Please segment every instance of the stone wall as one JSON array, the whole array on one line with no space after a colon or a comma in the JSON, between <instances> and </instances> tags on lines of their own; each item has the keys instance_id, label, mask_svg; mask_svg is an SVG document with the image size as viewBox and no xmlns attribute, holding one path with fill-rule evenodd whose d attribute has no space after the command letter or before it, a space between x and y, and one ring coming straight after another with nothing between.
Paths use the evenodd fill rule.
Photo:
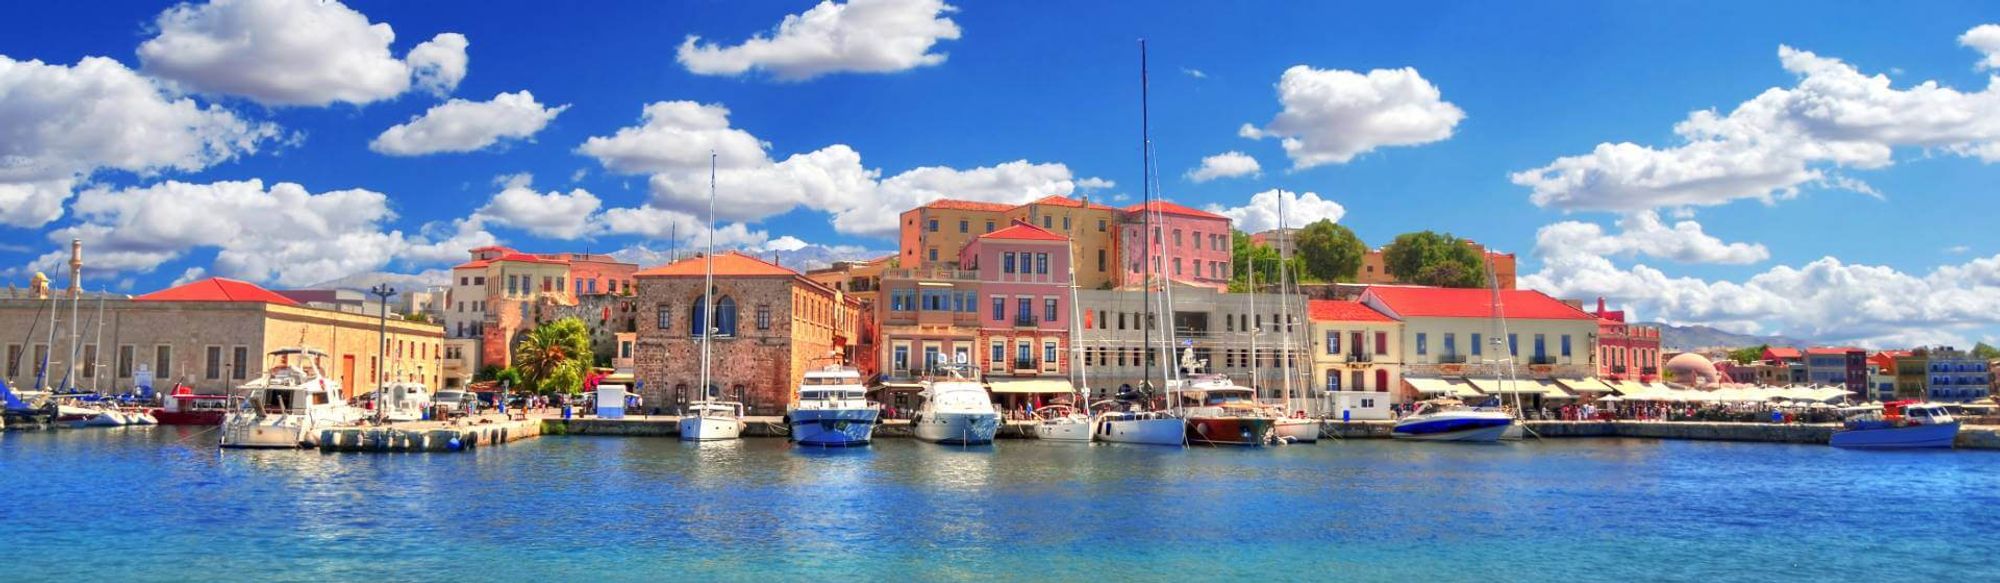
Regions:
<instances>
[{"instance_id":1,"label":"stone wall","mask_svg":"<svg viewBox=\"0 0 2000 583\"><path fill-rule=\"evenodd\" d=\"M795 384L814 360L832 351L837 312L833 292L796 276L758 276L750 277L716 277L717 298L732 298L738 308L735 335L713 339L711 382L728 399L743 401L751 414L778 415L789 405ZM689 323L702 280L697 277L641 277L634 300L639 323L635 354L635 374L648 409L674 410L700 396L701 342ZM759 306L768 311L768 327L759 329ZM666 327L660 327L660 310L667 312Z\"/></svg>"}]
</instances>

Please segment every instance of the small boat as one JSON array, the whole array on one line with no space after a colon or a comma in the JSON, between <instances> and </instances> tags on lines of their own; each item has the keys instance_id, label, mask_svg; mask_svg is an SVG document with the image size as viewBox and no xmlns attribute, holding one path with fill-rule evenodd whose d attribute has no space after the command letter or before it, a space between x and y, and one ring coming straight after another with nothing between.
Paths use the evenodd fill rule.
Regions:
<instances>
[{"instance_id":1,"label":"small boat","mask_svg":"<svg viewBox=\"0 0 2000 583\"><path fill-rule=\"evenodd\" d=\"M1262 413L1263 407L1256 402L1253 389L1236 385L1224 375L1196 373L1190 374L1185 387L1178 391L1179 395L1191 403L1184 410L1187 443L1201 445L1260 446L1271 442L1277 438L1275 419ZM1195 370L1199 370L1201 363L1195 363Z\"/></svg>"},{"instance_id":2,"label":"small boat","mask_svg":"<svg viewBox=\"0 0 2000 583\"><path fill-rule=\"evenodd\" d=\"M716 302L711 296L713 290L717 290L714 280L714 255L715 155L711 153L711 188L708 219L709 237L708 249L704 256L704 277L702 290L708 290L696 302L700 308L697 318L700 331L700 363L697 387L703 391L702 398L691 403L678 421L678 438L682 441L717 441L738 439L744 428L744 408L741 403L716 400L712 374L713 343L716 327L709 324L716 321Z\"/></svg>"},{"instance_id":3,"label":"small boat","mask_svg":"<svg viewBox=\"0 0 2000 583\"><path fill-rule=\"evenodd\" d=\"M1093 440L1093 425L1091 416L1063 403L1045 406L1035 411L1038 421L1035 428L1037 438L1044 440L1062 442L1089 443Z\"/></svg>"},{"instance_id":4,"label":"small boat","mask_svg":"<svg viewBox=\"0 0 2000 583\"><path fill-rule=\"evenodd\" d=\"M1909 401L1892 401L1878 406L1857 407L1843 410L1848 415L1842 427L1832 434L1829 444L1835 447L1861 449L1952 448L1961 423L1942 405Z\"/></svg>"},{"instance_id":5,"label":"small boat","mask_svg":"<svg viewBox=\"0 0 2000 583\"><path fill-rule=\"evenodd\" d=\"M1316 443L1320 437L1322 431L1321 420L1305 417L1302 413L1291 417L1281 416L1274 419L1277 440L1289 443Z\"/></svg>"},{"instance_id":6,"label":"small boat","mask_svg":"<svg viewBox=\"0 0 2000 583\"><path fill-rule=\"evenodd\" d=\"M680 441L709 441L732 440L740 438L745 425L742 419L743 407L742 403L704 399L690 403L686 413L681 416L678 422L678 433Z\"/></svg>"},{"instance_id":7,"label":"small boat","mask_svg":"<svg viewBox=\"0 0 2000 583\"><path fill-rule=\"evenodd\" d=\"M861 446L869 444L881 412L881 405L867 401L859 372L855 368L839 365L828 365L821 369L806 372L801 384L798 401L791 406L785 418L791 440L802 446L821 447L838 447Z\"/></svg>"},{"instance_id":8,"label":"small boat","mask_svg":"<svg viewBox=\"0 0 2000 583\"><path fill-rule=\"evenodd\" d=\"M220 425L228 410L228 395L208 395L196 394L193 388L185 385L177 385L171 392L161 397L161 407L152 410L151 415L161 425Z\"/></svg>"},{"instance_id":9,"label":"small boat","mask_svg":"<svg viewBox=\"0 0 2000 583\"><path fill-rule=\"evenodd\" d=\"M374 405L380 408L381 418L386 421L395 422L417 421L423 420L425 411L432 406L433 400L428 388L419 383L399 381L385 384L378 393Z\"/></svg>"},{"instance_id":10,"label":"small boat","mask_svg":"<svg viewBox=\"0 0 2000 583\"><path fill-rule=\"evenodd\" d=\"M923 389L919 395L923 401L910 420L915 436L920 440L949 445L980 445L992 443L1000 424L1000 414L994 406L987 390L965 364L939 366L944 376L928 378L921 383Z\"/></svg>"},{"instance_id":11,"label":"small boat","mask_svg":"<svg viewBox=\"0 0 2000 583\"><path fill-rule=\"evenodd\" d=\"M266 357L274 362L263 375L239 387L237 391L240 402L227 413L222 421L220 446L224 448L298 448L316 444L320 430L354 423L364 418L364 411L348 405L342 397L340 382L325 376L319 361L327 357L325 352L305 347L286 347L270 352Z\"/></svg>"},{"instance_id":12,"label":"small boat","mask_svg":"<svg viewBox=\"0 0 2000 583\"><path fill-rule=\"evenodd\" d=\"M1436 399L1419 403L1416 412L1397 421L1392 431L1392 438L1426 441L1498 442L1515 423L1514 417L1505 411L1468 407L1453 399Z\"/></svg>"}]
</instances>

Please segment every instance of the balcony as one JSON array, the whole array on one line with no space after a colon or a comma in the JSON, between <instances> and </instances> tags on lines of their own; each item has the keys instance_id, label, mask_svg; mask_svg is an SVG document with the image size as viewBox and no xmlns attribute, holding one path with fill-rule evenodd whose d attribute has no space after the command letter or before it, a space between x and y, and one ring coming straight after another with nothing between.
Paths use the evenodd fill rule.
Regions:
<instances>
[{"instance_id":1,"label":"balcony","mask_svg":"<svg viewBox=\"0 0 2000 583\"><path fill-rule=\"evenodd\" d=\"M1529 362L1530 365L1553 365L1557 362L1555 357L1544 355L1530 357Z\"/></svg>"},{"instance_id":2,"label":"balcony","mask_svg":"<svg viewBox=\"0 0 2000 583\"><path fill-rule=\"evenodd\" d=\"M1348 362L1357 362L1361 363L1372 362L1373 358L1373 355L1369 353L1358 351L1351 351L1347 353L1346 358Z\"/></svg>"},{"instance_id":3,"label":"balcony","mask_svg":"<svg viewBox=\"0 0 2000 583\"><path fill-rule=\"evenodd\" d=\"M1467 362L1467 356L1463 354L1445 354L1439 356L1437 362L1441 364L1463 364Z\"/></svg>"},{"instance_id":4,"label":"balcony","mask_svg":"<svg viewBox=\"0 0 2000 583\"><path fill-rule=\"evenodd\" d=\"M1641 368L1641 375L1655 375L1659 373L1657 367L1649 366Z\"/></svg>"},{"instance_id":5,"label":"balcony","mask_svg":"<svg viewBox=\"0 0 2000 583\"><path fill-rule=\"evenodd\" d=\"M1017 359L1013 359L1013 370L1017 372L1032 372L1037 370L1036 362L1032 359Z\"/></svg>"},{"instance_id":6,"label":"balcony","mask_svg":"<svg viewBox=\"0 0 2000 583\"><path fill-rule=\"evenodd\" d=\"M1033 328L1037 327L1037 321L1032 314L1027 315L1018 315L1012 319L1014 328Z\"/></svg>"},{"instance_id":7,"label":"balcony","mask_svg":"<svg viewBox=\"0 0 2000 583\"><path fill-rule=\"evenodd\" d=\"M1614 365L1609 368L1613 374L1625 374L1627 371L1627 366L1623 365Z\"/></svg>"},{"instance_id":8,"label":"balcony","mask_svg":"<svg viewBox=\"0 0 2000 583\"><path fill-rule=\"evenodd\" d=\"M979 272L972 270L967 270L945 267L932 267L928 268L900 268L884 269L882 279L919 280L946 280L977 281Z\"/></svg>"}]
</instances>

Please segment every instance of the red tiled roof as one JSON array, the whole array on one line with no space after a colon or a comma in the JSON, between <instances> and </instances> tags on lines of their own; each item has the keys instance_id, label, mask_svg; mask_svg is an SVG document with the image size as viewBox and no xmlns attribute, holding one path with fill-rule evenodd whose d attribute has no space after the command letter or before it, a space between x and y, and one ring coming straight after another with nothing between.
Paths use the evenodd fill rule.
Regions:
<instances>
[{"instance_id":1,"label":"red tiled roof","mask_svg":"<svg viewBox=\"0 0 2000 583\"><path fill-rule=\"evenodd\" d=\"M137 296L134 300L149 301L196 301L219 302L258 302L285 305L298 305L296 301L251 283L218 277L201 280Z\"/></svg>"},{"instance_id":2,"label":"red tiled roof","mask_svg":"<svg viewBox=\"0 0 2000 583\"><path fill-rule=\"evenodd\" d=\"M980 235L979 239L1034 240L1041 241L1067 241L1065 237L1033 225L1017 221L1011 225L993 232Z\"/></svg>"},{"instance_id":3,"label":"red tiled roof","mask_svg":"<svg viewBox=\"0 0 2000 583\"><path fill-rule=\"evenodd\" d=\"M1493 292L1487 289L1475 288L1444 288L1409 286L1371 286L1363 295L1364 299L1370 296L1377 298L1396 315L1404 318L1418 317L1493 318ZM1596 316L1537 291L1531 290L1500 290L1501 307L1505 317L1512 319L1535 319L1596 320Z\"/></svg>"},{"instance_id":4,"label":"red tiled roof","mask_svg":"<svg viewBox=\"0 0 2000 583\"><path fill-rule=\"evenodd\" d=\"M1861 349L1848 347L1810 347L1805 352L1809 355L1842 355Z\"/></svg>"},{"instance_id":5,"label":"red tiled roof","mask_svg":"<svg viewBox=\"0 0 2000 583\"><path fill-rule=\"evenodd\" d=\"M1016 208L1016 205L954 199L939 199L921 206L921 208L933 208L951 210L973 210L1002 212Z\"/></svg>"},{"instance_id":6,"label":"red tiled roof","mask_svg":"<svg viewBox=\"0 0 2000 583\"><path fill-rule=\"evenodd\" d=\"M1325 300L1310 300L1308 304L1308 317L1310 321L1347 321L1394 322L1393 318L1357 301Z\"/></svg>"},{"instance_id":7,"label":"red tiled roof","mask_svg":"<svg viewBox=\"0 0 2000 583\"><path fill-rule=\"evenodd\" d=\"M495 251L514 252L514 250L505 246L495 245L489 245L470 249L470 253L477 253L487 251Z\"/></svg>"},{"instance_id":8,"label":"red tiled roof","mask_svg":"<svg viewBox=\"0 0 2000 583\"><path fill-rule=\"evenodd\" d=\"M713 273L718 277L775 276L800 276L798 272L737 251L728 251L715 254ZM671 263L638 271L636 277L703 277L708 270L706 258L694 256Z\"/></svg>"},{"instance_id":9,"label":"red tiled roof","mask_svg":"<svg viewBox=\"0 0 2000 583\"><path fill-rule=\"evenodd\" d=\"M1770 358L1775 359L1798 358L1802 357L1802 353L1795 348L1774 346L1766 348L1766 352Z\"/></svg>"},{"instance_id":10,"label":"red tiled roof","mask_svg":"<svg viewBox=\"0 0 2000 583\"><path fill-rule=\"evenodd\" d=\"M530 254L515 252L511 252L500 256L492 260L494 262L517 262L551 264L561 264L565 265L569 263L567 260L544 257Z\"/></svg>"},{"instance_id":11,"label":"red tiled roof","mask_svg":"<svg viewBox=\"0 0 2000 583\"><path fill-rule=\"evenodd\" d=\"M492 262L488 260L474 260L451 267L455 270L462 269L483 268L489 265Z\"/></svg>"},{"instance_id":12,"label":"red tiled roof","mask_svg":"<svg viewBox=\"0 0 2000 583\"><path fill-rule=\"evenodd\" d=\"M1094 210L1117 210L1110 206L1096 203L1087 204L1082 201L1059 195L1050 195L1023 205L1040 205L1059 206L1071 208L1086 208Z\"/></svg>"},{"instance_id":13,"label":"red tiled roof","mask_svg":"<svg viewBox=\"0 0 2000 583\"><path fill-rule=\"evenodd\" d=\"M1200 210L1166 201L1154 201L1150 203L1137 204L1123 208L1124 212L1139 212L1150 209L1163 214L1175 214L1200 218L1228 220L1228 218L1218 214Z\"/></svg>"}]
</instances>

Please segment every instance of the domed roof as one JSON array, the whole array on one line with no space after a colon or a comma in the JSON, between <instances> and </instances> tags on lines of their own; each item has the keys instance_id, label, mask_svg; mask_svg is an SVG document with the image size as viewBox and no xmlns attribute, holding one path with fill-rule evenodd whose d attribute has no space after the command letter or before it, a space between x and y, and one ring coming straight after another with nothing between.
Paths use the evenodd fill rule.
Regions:
<instances>
[{"instance_id":1,"label":"domed roof","mask_svg":"<svg viewBox=\"0 0 2000 583\"><path fill-rule=\"evenodd\" d=\"M1690 352L1675 356L1666 363L1665 368L1671 375L1674 381L1690 385L1700 386L1713 384L1717 382L1719 376L1715 367L1711 361L1700 354Z\"/></svg>"}]
</instances>

